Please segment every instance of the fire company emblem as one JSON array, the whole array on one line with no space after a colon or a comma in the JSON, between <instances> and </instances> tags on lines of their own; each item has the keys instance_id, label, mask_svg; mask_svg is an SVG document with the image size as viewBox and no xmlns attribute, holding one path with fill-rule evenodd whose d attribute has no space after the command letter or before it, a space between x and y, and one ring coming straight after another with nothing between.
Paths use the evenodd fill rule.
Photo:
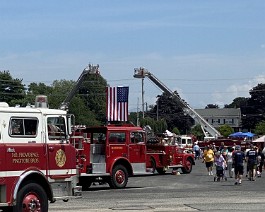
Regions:
<instances>
[{"instance_id":1,"label":"fire company emblem","mask_svg":"<svg viewBox=\"0 0 265 212\"><path fill-rule=\"evenodd\" d=\"M66 161L66 157L65 152L61 149L59 149L56 153L55 159L56 161L57 166L60 167L64 166L64 165Z\"/></svg>"}]
</instances>

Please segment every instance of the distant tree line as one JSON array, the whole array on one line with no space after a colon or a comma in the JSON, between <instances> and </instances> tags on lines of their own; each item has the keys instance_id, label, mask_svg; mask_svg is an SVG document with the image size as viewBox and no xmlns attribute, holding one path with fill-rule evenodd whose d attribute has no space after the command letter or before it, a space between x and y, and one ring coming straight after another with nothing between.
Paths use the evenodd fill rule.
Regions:
<instances>
[{"instance_id":1,"label":"distant tree line","mask_svg":"<svg viewBox=\"0 0 265 212\"><path fill-rule=\"evenodd\" d=\"M0 71L0 102L7 102L10 106L14 106L19 105L23 107L35 104L35 97L38 95L46 95L48 98L49 108L59 108L61 104L75 84L75 81L69 80L56 80L50 85L46 85L43 83L31 83L27 86L23 83L23 79L13 78L8 70ZM98 75L87 75L85 80L82 84L80 88L77 92L75 96L71 101L69 105L69 113L74 114L75 116L75 124L81 124L91 126L100 125L105 124L106 120L105 118L106 116L106 98L105 91L107 84L106 80L102 76Z\"/></svg>"},{"instance_id":2,"label":"distant tree line","mask_svg":"<svg viewBox=\"0 0 265 212\"><path fill-rule=\"evenodd\" d=\"M70 80L55 80L50 86L43 83L31 83L27 86L23 83L23 79L13 78L8 70L0 71L0 102L7 102L10 106L14 106L18 105L23 106L34 104L36 95L44 95L48 96L49 108L58 108L74 85L76 81ZM140 126L148 125L156 132L163 132L167 129L178 134L187 134L192 133L198 136L203 136L200 126L194 126L194 121L172 97L164 93L159 95L155 105L150 105L142 119L142 112L138 113L134 112L130 113L129 117L130 121L136 125L138 122ZM82 124L90 126L102 125L106 123L106 96L105 89L108 84L106 80L101 75L88 75L73 99L71 101L69 107L69 112L75 115L76 124ZM248 131L254 132L258 134L265 134L265 84L258 84L249 91L250 98L240 97L235 98L231 104L225 105L225 108L240 108L242 115L242 128ZM217 129L224 135L228 135L233 132L229 126L225 125ZM209 104L204 108L220 108L215 104Z\"/></svg>"}]
</instances>

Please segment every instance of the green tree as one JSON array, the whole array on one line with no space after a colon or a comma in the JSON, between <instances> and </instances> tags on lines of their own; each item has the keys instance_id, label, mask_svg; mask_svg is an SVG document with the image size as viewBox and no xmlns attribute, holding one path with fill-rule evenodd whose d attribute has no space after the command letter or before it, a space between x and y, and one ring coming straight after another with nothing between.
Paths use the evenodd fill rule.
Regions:
<instances>
[{"instance_id":1,"label":"green tree","mask_svg":"<svg viewBox=\"0 0 265 212\"><path fill-rule=\"evenodd\" d=\"M194 126L191 130L192 135L197 136L195 137L199 140L204 140L204 134L202 130L201 125L198 124Z\"/></svg>"},{"instance_id":2,"label":"green tree","mask_svg":"<svg viewBox=\"0 0 265 212\"><path fill-rule=\"evenodd\" d=\"M257 124L256 125L254 131L255 134L260 135L265 135L265 121L262 121Z\"/></svg>"},{"instance_id":3,"label":"green tree","mask_svg":"<svg viewBox=\"0 0 265 212\"><path fill-rule=\"evenodd\" d=\"M155 119L148 117L143 118L145 119L141 118L140 121L140 126L143 127L149 125L154 132L155 133L159 133L164 132L167 128L167 124L165 120L163 119L161 119L157 121Z\"/></svg>"},{"instance_id":4,"label":"green tree","mask_svg":"<svg viewBox=\"0 0 265 212\"><path fill-rule=\"evenodd\" d=\"M175 126L172 130L172 133L175 133L176 135L180 135L180 132L178 128L176 127Z\"/></svg>"},{"instance_id":5,"label":"green tree","mask_svg":"<svg viewBox=\"0 0 265 212\"><path fill-rule=\"evenodd\" d=\"M193 120L189 115L185 114L182 108L178 102L175 98L164 93L162 95L158 96L157 102L156 106L155 106L148 111L146 112L146 116L148 116L154 119L158 118L157 117L157 111L159 119L163 118L166 121L168 128L171 132L174 127L177 127L182 134L186 134L190 129L193 124Z\"/></svg>"},{"instance_id":6,"label":"green tree","mask_svg":"<svg viewBox=\"0 0 265 212\"><path fill-rule=\"evenodd\" d=\"M234 132L233 128L230 126L226 124L222 125L221 125L218 130L219 130L219 131L221 134L222 135L225 137L227 137Z\"/></svg>"},{"instance_id":7,"label":"green tree","mask_svg":"<svg viewBox=\"0 0 265 212\"><path fill-rule=\"evenodd\" d=\"M236 98L235 98L231 104L228 104L223 107L227 108L239 108L243 107L247 105L248 98L242 97L238 97Z\"/></svg>"},{"instance_id":8,"label":"green tree","mask_svg":"<svg viewBox=\"0 0 265 212\"><path fill-rule=\"evenodd\" d=\"M52 103L53 101L50 99L52 94L53 88L50 86L48 86L43 83L37 83L33 82L28 85L27 94L24 99L24 101L25 103L34 105L36 96L39 95L46 95L48 98L48 103Z\"/></svg>"},{"instance_id":9,"label":"green tree","mask_svg":"<svg viewBox=\"0 0 265 212\"><path fill-rule=\"evenodd\" d=\"M24 101L23 100L26 94L25 91L25 85L22 84L22 79L14 78L13 78L8 70L3 70L5 71L0 71L0 101L5 102L6 102L11 106L16 106L14 105L19 104Z\"/></svg>"},{"instance_id":10,"label":"green tree","mask_svg":"<svg viewBox=\"0 0 265 212\"><path fill-rule=\"evenodd\" d=\"M208 104L205 108L205 109L216 108L218 109L220 107L216 104Z\"/></svg>"},{"instance_id":11,"label":"green tree","mask_svg":"<svg viewBox=\"0 0 265 212\"><path fill-rule=\"evenodd\" d=\"M74 86L75 85L75 81L71 80L56 80L52 83L51 88L52 90L49 96L49 104L51 108L58 108L62 105L61 104L65 99ZM70 104L71 106L72 101L74 101L74 98L70 100L69 105L69 112L71 109ZM78 91L75 92L74 97L78 95Z\"/></svg>"},{"instance_id":12,"label":"green tree","mask_svg":"<svg viewBox=\"0 0 265 212\"><path fill-rule=\"evenodd\" d=\"M96 86L91 86L96 84L95 83L92 78L89 84L87 80L83 82L72 98L69 103L69 113L76 115L76 124L81 124L89 126L93 126L98 125L105 123L105 119L106 97L100 94L104 87L104 95L105 91L106 84L99 84ZM65 99L74 87L76 82L71 80L72 81L62 80L55 80L52 85L52 94L50 97L51 101L50 105L54 108L59 108L61 104ZM101 87L101 91L98 92L99 87Z\"/></svg>"},{"instance_id":13,"label":"green tree","mask_svg":"<svg viewBox=\"0 0 265 212\"><path fill-rule=\"evenodd\" d=\"M265 84L258 84L258 85L252 88L249 93L251 97L247 99L247 103L245 106L241 107L242 119L242 128L247 130L250 131L254 129L256 124L264 120L265 120L265 115L264 117L265 111L265 106L264 108L265 102Z\"/></svg>"},{"instance_id":14,"label":"green tree","mask_svg":"<svg viewBox=\"0 0 265 212\"><path fill-rule=\"evenodd\" d=\"M91 111L95 113L96 117L96 119L100 121L103 124L107 123L106 122L106 93L107 81L100 75L87 75L84 82L83 83L80 88L78 93L79 95L84 101L86 105Z\"/></svg>"},{"instance_id":15,"label":"green tree","mask_svg":"<svg viewBox=\"0 0 265 212\"><path fill-rule=\"evenodd\" d=\"M88 108L87 107L85 103L82 99L78 97L74 97L70 104L69 109L69 113L74 114L75 116L75 124L78 125L94 126L98 126L102 123L96 119L96 114L93 112Z\"/></svg>"}]
</instances>

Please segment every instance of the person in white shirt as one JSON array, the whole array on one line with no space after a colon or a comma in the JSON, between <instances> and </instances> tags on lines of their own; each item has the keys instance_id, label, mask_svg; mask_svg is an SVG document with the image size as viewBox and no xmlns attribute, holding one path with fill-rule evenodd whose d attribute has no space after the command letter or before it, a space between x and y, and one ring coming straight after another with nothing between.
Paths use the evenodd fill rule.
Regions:
<instances>
[{"instance_id":1,"label":"person in white shirt","mask_svg":"<svg viewBox=\"0 0 265 212\"><path fill-rule=\"evenodd\" d=\"M228 174L230 178L233 178L233 153L234 149L233 148L229 148L228 151L227 155L226 156L227 168Z\"/></svg>"}]
</instances>

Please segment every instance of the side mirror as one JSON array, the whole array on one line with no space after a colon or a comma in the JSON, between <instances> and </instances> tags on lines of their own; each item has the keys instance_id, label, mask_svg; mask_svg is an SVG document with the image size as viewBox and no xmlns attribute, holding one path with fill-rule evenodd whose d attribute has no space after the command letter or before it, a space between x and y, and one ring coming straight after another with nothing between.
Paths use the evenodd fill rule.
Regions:
<instances>
[{"instance_id":1,"label":"side mirror","mask_svg":"<svg viewBox=\"0 0 265 212\"><path fill-rule=\"evenodd\" d=\"M73 114L69 114L68 116L67 114L67 125L68 135L71 135L72 133L72 127L74 126L75 120L75 116Z\"/></svg>"}]
</instances>

